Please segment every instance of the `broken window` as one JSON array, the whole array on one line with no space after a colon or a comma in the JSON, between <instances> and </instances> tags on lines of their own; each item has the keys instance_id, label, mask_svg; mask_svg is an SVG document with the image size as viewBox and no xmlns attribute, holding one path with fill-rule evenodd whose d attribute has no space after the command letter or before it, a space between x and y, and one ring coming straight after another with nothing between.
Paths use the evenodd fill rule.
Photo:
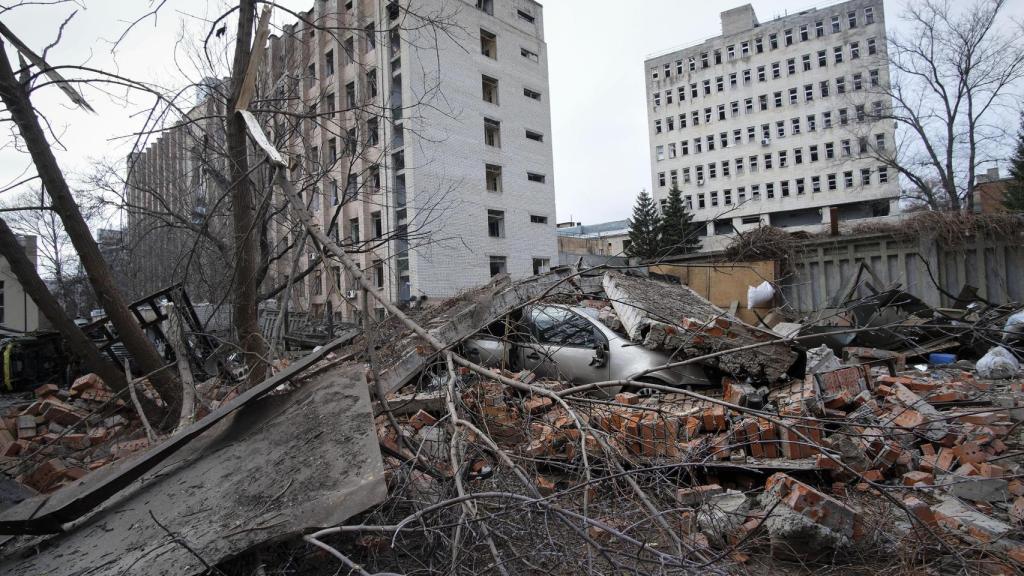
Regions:
<instances>
[{"instance_id":1,"label":"broken window","mask_svg":"<svg viewBox=\"0 0 1024 576\"><path fill-rule=\"evenodd\" d=\"M489 209L487 212L488 235L493 238L501 238L505 237L505 232L504 219L505 213L501 210L493 210Z\"/></svg>"},{"instance_id":2,"label":"broken window","mask_svg":"<svg viewBox=\"0 0 1024 576\"><path fill-rule=\"evenodd\" d=\"M370 22L364 29L364 32L366 36L367 48L367 52L375 50L376 46L376 32L374 23Z\"/></svg>"},{"instance_id":3,"label":"broken window","mask_svg":"<svg viewBox=\"0 0 1024 576\"><path fill-rule=\"evenodd\" d=\"M497 44L496 35L481 28L480 30L481 53L485 56L492 59L497 59Z\"/></svg>"},{"instance_id":4,"label":"broken window","mask_svg":"<svg viewBox=\"0 0 1024 576\"><path fill-rule=\"evenodd\" d=\"M476 0L476 8L490 15L493 15L493 0Z\"/></svg>"},{"instance_id":5,"label":"broken window","mask_svg":"<svg viewBox=\"0 0 1024 576\"><path fill-rule=\"evenodd\" d=\"M498 92L499 81L497 79L484 75L482 77L482 96L484 101L492 104L499 105Z\"/></svg>"},{"instance_id":6,"label":"broken window","mask_svg":"<svg viewBox=\"0 0 1024 576\"><path fill-rule=\"evenodd\" d=\"M531 14L521 9L517 10L517 16L522 20L526 22L531 24L535 22L535 17Z\"/></svg>"},{"instance_id":7,"label":"broken window","mask_svg":"<svg viewBox=\"0 0 1024 576\"><path fill-rule=\"evenodd\" d=\"M501 147L500 122L489 118L484 118L484 136L485 144L488 146L499 148Z\"/></svg>"},{"instance_id":8,"label":"broken window","mask_svg":"<svg viewBox=\"0 0 1024 576\"><path fill-rule=\"evenodd\" d=\"M354 38L350 36L344 42L343 48L344 48L348 61L349 62L354 62L355 60Z\"/></svg>"},{"instance_id":9,"label":"broken window","mask_svg":"<svg viewBox=\"0 0 1024 576\"><path fill-rule=\"evenodd\" d=\"M548 271L550 267L550 259L546 258L533 258L533 275L538 275L544 273Z\"/></svg>"},{"instance_id":10,"label":"broken window","mask_svg":"<svg viewBox=\"0 0 1024 576\"><path fill-rule=\"evenodd\" d=\"M504 256L489 256L489 264L490 276L493 277L497 275L507 273L507 258Z\"/></svg>"},{"instance_id":11,"label":"broken window","mask_svg":"<svg viewBox=\"0 0 1024 576\"><path fill-rule=\"evenodd\" d=\"M539 55L536 53L525 48L521 48L521 55L525 58L534 62L539 62Z\"/></svg>"},{"instance_id":12,"label":"broken window","mask_svg":"<svg viewBox=\"0 0 1024 576\"><path fill-rule=\"evenodd\" d=\"M334 54L333 50L328 50L325 55L325 72L328 77L333 75L335 71L334 58Z\"/></svg>"},{"instance_id":13,"label":"broken window","mask_svg":"<svg viewBox=\"0 0 1024 576\"><path fill-rule=\"evenodd\" d=\"M373 272L375 283L376 288L380 289L384 288L385 284L384 263L380 260L374 260L372 264Z\"/></svg>"},{"instance_id":14,"label":"broken window","mask_svg":"<svg viewBox=\"0 0 1024 576\"><path fill-rule=\"evenodd\" d=\"M377 75L376 70L371 70L367 72L366 77L367 89L371 98L376 97L378 93L377 86Z\"/></svg>"},{"instance_id":15,"label":"broken window","mask_svg":"<svg viewBox=\"0 0 1024 576\"><path fill-rule=\"evenodd\" d=\"M485 169L486 189L490 192L502 192L502 169L500 165L486 164Z\"/></svg>"},{"instance_id":16,"label":"broken window","mask_svg":"<svg viewBox=\"0 0 1024 576\"><path fill-rule=\"evenodd\" d=\"M315 270L312 275L311 280L311 294L314 296L318 296L323 294L323 285L322 270Z\"/></svg>"},{"instance_id":17,"label":"broken window","mask_svg":"<svg viewBox=\"0 0 1024 576\"><path fill-rule=\"evenodd\" d=\"M546 181L546 176L542 174L537 173L527 172L528 180L532 182L543 183Z\"/></svg>"},{"instance_id":18,"label":"broken window","mask_svg":"<svg viewBox=\"0 0 1024 576\"><path fill-rule=\"evenodd\" d=\"M360 223L358 217L349 220L349 237L351 242L355 244L359 243L361 241L360 228Z\"/></svg>"},{"instance_id":19,"label":"broken window","mask_svg":"<svg viewBox=\"0 0 1024 576\"><path fill-rule=\"evenodd\" d=\"M530 218L531 223L544 224L548 224L548 217L539 215L531 215Z\"/></svg>"},{"instance_id":20,"label":"broken window","mask_svg":"<svg viewBox=\"0 0 1024 576\"><path fill-rule=\"evenodd\" d=\"M382 215L380 211L376 211L371 214L371 220L373 228L373 238L378 239L383 237L384 233Z\"/></svg>"},{"instance_id":21,"label":"broken window","mask_svg":"<svg viewBox=\"0 0 1024 576\"><path fill-rule=\"evenodd\" d=\"M528 88L524 88L523 92L526 97L539 101L542 99L541 93L537 91Z\"/></svg>"},{"instance_id":22,"label":"broken window","mask_svg":"<svg viewBox=\"0 0 1024 576\"><path fill-rule=\"evenodd\" d=\"M533 141L542 142L544 138L542 133L526 129L526 138Z\"/></svg>"},{"instance_id":23,"label":"broken window","mask_svg":"<svg viewBox=\"0 0 1024 576\"><path fill-rule=\"evenodd\" d=\"M379 122L377 118L372 118L367 121L366 127L367 131L367 142L368 146L377 146L379 143Z\"/></svg>"},{"instance_id":24,"label":"broken window","mask_svg":"<svg viewBox=\"0 0 1024 576\"><path fill-rule=\"evenodd\" d=\"M354 82L351 82L346 85L346 109L355 109L357 100L356 95L356 87Z\"/></svg>"}]
</instances>

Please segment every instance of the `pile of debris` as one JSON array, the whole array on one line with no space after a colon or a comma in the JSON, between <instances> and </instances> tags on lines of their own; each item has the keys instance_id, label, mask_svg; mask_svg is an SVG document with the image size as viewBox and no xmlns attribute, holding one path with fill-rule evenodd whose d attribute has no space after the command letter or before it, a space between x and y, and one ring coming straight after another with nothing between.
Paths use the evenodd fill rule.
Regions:
<instances>
[{"instance_id":1,"label":"pile of debris","mask_svg":"<svg viewBox=\"0 0 1024 576\"><path fill-rule=\"evenodd\" d=\"M139 454L108 467L109 477L93 487L60 474L37 487L41 492L64 486L58 503L29 501L0 515L0 530L57 531L42 517L67 522L92 508L61 506L86 500L99 509L40 549L40 540L21 540L2 565L17 573L75 574L113 554L95 543L117 535L117 571L131 571L153 553L173 560L169 574L191 575L216 570L226 574L281 573L334 574L340 562L359 573L676 573L792 570L824 562L866 573L904 564L925 570L1014 574L1024 562L1024 380L1013 322L1019 307L957 313L929 309L897 289L838 300L835 310L785 327L780 310L754 327L682 286L615 272L599 274L561 271L522 284L496 283L405 317L393 316L368 333L336 340L246 392L215 382L199 394L220 399L200 421ZM132 411L101 386L77 384L66 393L46 386L17 416L33 416L14 451L39 453L35 467L55 458L84 470L118 455L107 445L66 448L59 435L103 429L109 444L142 438ZM700 367L708 377L693 388L630 377L588 380L569 379L556 367L524 368L515 359L540 340L536 325L518 330L534 306L556 307L586 330L613 328L619 341L605 331L593 350L573 339L585 366L612 366L623 349L679 366ZM482 329L506 347L485 367L466 354L467 338ZM75 424L60 424L61 409L75 414ZM45 550L75 550L74 562ZM992 325L1011 338L984 338ZM115 414L126 420L120 427L104 425ZM171 458L159 473L145 474L164 458ZM642 376L665 366L636 366Z\"/></svg>"},{"instance_id":2,"label":"pile of debris","mask_svg":"<svg viewBox=\"0 0 1024 576\"><path fill-rule=\"evenodd\" d=\"M93 373L76 379L69 390L64 390L53 384L45 384L35 388L35 401L9 408L3 418L4 427L0 429L0 456L4 472L35 492L50 493L115 460L121 459L150 446L135 409L119 398ZM139 392L157 403L161 402L149 383L142 381Z\"/></svg>"},{"instance_id":3,"label":"pile of debris","mask_svg":"<svg viewBox=\"0 0 1024 576\"><path fill-rule=\"evenodd\" d=\"M1024 562L1024 541L1018 529L1024 520L1024 484L1021 480L1024 440L1017 427L1024 420L1023 381L985 381L957 368L930 368L891 373L887 367L855 363L840 366L833 356L831 368L773 387L764 397L750 386L727 380L720 397L677 392L648 397L621 391L608 403L567 396L565 408L545 396L525 394L485 378L471 379L460 397L479 428L516 459L534 463L533 481L541 495L558 497L580 487L584 450L594 467L613 458L637 470L689 468L688 479L673 490L675 503L665 503L666 517L686 535L688 544L711 554L744 551L732 558L747 558L762 547L775 558L815 561L878 543L867 526L883 507L912 514L897 521L895 532L901 539L939 534L984 552L986 570L1011 570L1014 562ZM390 429L386 416L377 416L378 431L387 443L401 436L432 465L450 475L444 410L438 407L401 418L399 432ZM473 470L498 468L501 462L486 457L473 464ZM389 461L396 487L402 461ZM564 384L536 382L557 394ZM527 381L527 375L504 373L504 377Z\"/></svg>"}]
</instances>

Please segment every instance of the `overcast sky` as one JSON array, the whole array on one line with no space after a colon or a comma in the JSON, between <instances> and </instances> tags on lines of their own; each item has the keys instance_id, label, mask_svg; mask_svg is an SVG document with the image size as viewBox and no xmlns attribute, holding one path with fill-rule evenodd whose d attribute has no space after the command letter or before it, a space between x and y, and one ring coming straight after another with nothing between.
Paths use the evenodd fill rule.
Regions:
<instances>
[{"instance_id":1,"label":"overcast sky","mask_svg":"<svg viewBox=\"0 0 1024 576\"><path fill-rule=\"evenodd\" d=\"M627 218L637 192L650 186L643 61L651 54L720 34L719 11L742 4L742 0L715 2L688 0L543 0L548 48L558 220L592 223ZM83 8L65 30L62 43L50 53L50 61L92 65L173 88L178 79L177 68L188 64L175 59L175 45L183 28L208 29L202 19L217 15L222 2L198 0L168 0L156 22L149 18L123 39L115 58L110 53L111 42L126 28L126 20L145 14L150 0L80 0ZM58 92L51 88L40 93L35 105L47 113L67 148L58 158L70 170L84 170L95 157L121 158L131 147L127 137L143 120L134 114L145 102L140 96L127 106L101 98L91 98L101 114L93 116L67 107ZM53 40L62 18L74 8L41 6L21 9L1 19L37 51ZM810 4L804 0L754 0L753 5L761 21L816 6L825 6L836 2ZM10 182L26 169L27 158L9 149L0 149L0 183ZM902 3L885 1L890 29L895 23ZM280 0L282 4L296 10L307 9L313 0ZM1024 0L1009 0L1009 14L1021 15Z\"/></svg>"}]
</instances>

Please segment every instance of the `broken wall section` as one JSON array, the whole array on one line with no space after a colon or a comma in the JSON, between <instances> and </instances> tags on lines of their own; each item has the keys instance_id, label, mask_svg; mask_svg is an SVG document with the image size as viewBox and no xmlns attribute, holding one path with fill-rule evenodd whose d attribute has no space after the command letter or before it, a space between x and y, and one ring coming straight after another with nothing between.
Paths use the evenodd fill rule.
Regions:
<instances>
[{"instance_id":1,"label":"broken wall section","mask_svg":"<svg viewBox=\"0 0 1024 576\"><path fill-rule=\"evenodd\" d=\"M630 276L616 272L607 272L603 280L604 290L631 340L652 349L660 349L675 354L676 358L683 359L750 345L763 344L759 347L727 354L708 360L705 364L740 378L749 378L759 381L774 382L782 378L797 359L798 354L776 334L753 327L715 306L688 287Z\"/></svg>"}]
</instances>

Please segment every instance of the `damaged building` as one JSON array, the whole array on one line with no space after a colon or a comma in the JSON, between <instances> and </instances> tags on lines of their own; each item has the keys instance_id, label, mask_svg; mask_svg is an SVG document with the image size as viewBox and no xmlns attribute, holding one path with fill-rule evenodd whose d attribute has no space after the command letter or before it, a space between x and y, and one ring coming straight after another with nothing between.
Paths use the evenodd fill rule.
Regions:
<instances>
[{"instance_id":1,"label":"damaged building","mask_svg":"<svg viewBox=\"0 0 1024 576\"><path fill-rule=\"evenodd\" d=\"M351 252L391 302L447 297L506 272L517 279L544 271L557 262L550 110L542 6L529 0L400 2L331 0L317 3L270 38L255 98L276 113L268 137L294 160L289 172L321 227ZM204 118L223 116L224 87L214 79L203 85L204 101L181 126L169 131L131 161L129 228L140 296L178 281L185 273L204 289L190 287L195 298L213 299L223 293L221 263L229 260L231 243L225 236L230 215L225 190L223 130ZM273 211L261 224L261 253L267 290L284 282L294 266L299 274L291 292L295 308L320 316L330 308L345 321L353 321L366 306L353 281L339 266L320 264L320 255L288 219ZM266 174L253 173L255 183L270 188ZM280 207L284 198L274 195L272 205Z\"/></svg>"}]
</instances>

